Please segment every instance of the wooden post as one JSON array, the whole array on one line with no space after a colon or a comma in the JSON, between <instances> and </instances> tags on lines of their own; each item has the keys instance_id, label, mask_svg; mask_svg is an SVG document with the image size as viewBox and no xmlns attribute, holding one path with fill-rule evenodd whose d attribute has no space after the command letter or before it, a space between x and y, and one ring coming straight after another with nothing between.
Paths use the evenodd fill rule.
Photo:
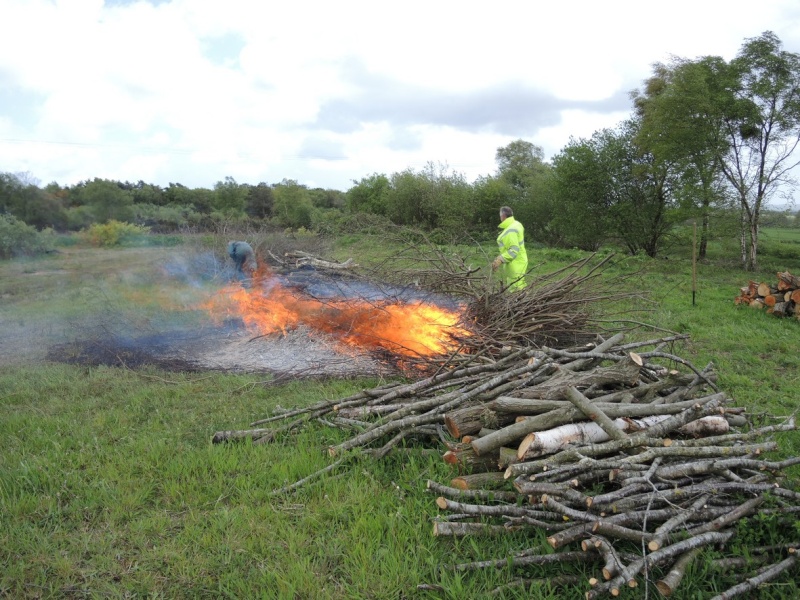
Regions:
<instances>
[{"instance_id":1,"label":"wooden post","mask_svg":"<svg viewBox=\"0 0 800 600\"><path fill-rule=\"evenodd\" d=\"M697 245L697 235L696 220L693 223L693 244L692 267L692 305L695 306L696 290L697 288L696 275L697 267L696 269L697 255L696 247Z\"/></svg>"}]
</instances>

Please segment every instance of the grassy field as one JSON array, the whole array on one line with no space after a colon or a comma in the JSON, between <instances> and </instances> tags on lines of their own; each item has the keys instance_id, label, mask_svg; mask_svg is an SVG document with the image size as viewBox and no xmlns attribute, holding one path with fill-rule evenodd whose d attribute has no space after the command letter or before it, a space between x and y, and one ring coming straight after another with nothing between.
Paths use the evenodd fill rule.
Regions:
<instances>
[{"instance_id":1,"label":"grassy field","mask_svg":"<svg viewBox=\"0 0 800 600\"><path fill-rule=\"evenodd\" d=\"M46 347L98 322L98 316L114 312L131 323L158 328L165 308L190 305L194 295L221 285L227 275L217 239L210 238L168 248L156 246L109 250L70 246L46 258L0 263L0 526L0 598L478 598L523 572L500 570L458 575L440 567L453 563L500 557L538 546L545 553L544 535L520 533L491 540L433 538L431 522L437 514L434 498L423 490L426 478L446 483L454 474L439 457L418 449L377 462L357 458L345 469L288 495L272 496L271 491L330 464L324 448L346 437L343 432L313 425L271 444L210 444L215 430L244 428L279 406L301 406L324 399L335 399L376 384L376 380L297 380L273 387L265 375L212 372L168 372L149 367L134 370L118 367L69 365L46 361ZM626 285L651 295L648 301L614 308L617 317L691 335L691 341L674 350L700 367L713 360L718 370L720 388L755 413L784 416L795 411L800 387L800 323L732 305L739 288L750 279L773 281L777 270L800 271L799 235L791 230L767 232L760 274L740 272L716 246L709 262L699 264L697 292L693 306L691 264L687 250L672 252L669 260L629 259L609 268L609 275L635 272ZM709 571L702 560L673 598L708 598L732 585L733 578ZM784 531L766 520L740 530L741 547L800 538L800 531ZM335 258L362 257L388 251L372 238L348 236L330 249ZM531 261L543 273L582 257L582 252L532 248ZM527 592L510 590L500 598L580 598L585 588L558 589L545 585ZM761 598L797 598L800 587L790 576L761 588ZM199 278L164 269L164 255L185 257L205 275ZM793 456L800 452L800 435L783 434L780 455ZM438 584L438 590L420 590L419 584ZM530 568L525 576L553 574ZM464 248L479 262L482 252ZM625 597L643 597L641 588ZM186 313L187 324L198 316Z\"/></svg>"}]
</instances>

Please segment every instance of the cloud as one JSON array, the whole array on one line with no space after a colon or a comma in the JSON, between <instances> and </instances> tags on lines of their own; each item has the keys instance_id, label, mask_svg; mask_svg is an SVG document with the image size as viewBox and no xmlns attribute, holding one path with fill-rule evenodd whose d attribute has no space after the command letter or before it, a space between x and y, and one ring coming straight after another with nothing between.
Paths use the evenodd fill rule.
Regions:
<instances>
[{"instance_id":1,"label":"cloud","mask_svg":"<svg viewBox=\"0 0 800 600\"><path fill-rule=\"evenodd\" d=\"M731 59L746 38L773 28L791 52L800 50L800 9L791 0L763 0L756 11L746 0L675 0L668 10L627 0L607 4L593 1L548 4L511 0L492 5L471 0L408 1L402 4L344 0L336 3L307 0L283 3L230 0L223 3L197 0L0 0L5 27L0 43L0 162L9 171L30 171L43 180L69 184L95 176L209 187L229 174L239 182L276 181L287 178L317 186L342 188L372 173L422 168L429 161L446 163L473 178L493 171L495 149L521 137L543 147L548 158L565 146L570 136L589 137L597 128L612 127L630 113L629 90L640 86L656 61L715 54Z\"/></svg>"}]
</instances>

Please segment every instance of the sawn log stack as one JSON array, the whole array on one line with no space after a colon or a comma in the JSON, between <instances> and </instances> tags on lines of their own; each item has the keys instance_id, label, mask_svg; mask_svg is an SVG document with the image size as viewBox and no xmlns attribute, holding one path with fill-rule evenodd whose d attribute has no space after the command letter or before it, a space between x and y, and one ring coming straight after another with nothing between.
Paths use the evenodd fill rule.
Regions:
<instances>
[{"instance_id":1,"label":"sawn log stack","mask_svg":"<svg viewBox=\"0 0 800 600\"><path fill-rule=\"evenodd\" d=\"M777 282L773 284L763 282L757 283L751 280L747 286L740 288L740 293L734 300L735 304L749 306L756 309L765 309L768 313L778 316L800 319L800 311L797 307L800 302L800 278L787 271L777 273Z\"/></svg>"}]
</instances>

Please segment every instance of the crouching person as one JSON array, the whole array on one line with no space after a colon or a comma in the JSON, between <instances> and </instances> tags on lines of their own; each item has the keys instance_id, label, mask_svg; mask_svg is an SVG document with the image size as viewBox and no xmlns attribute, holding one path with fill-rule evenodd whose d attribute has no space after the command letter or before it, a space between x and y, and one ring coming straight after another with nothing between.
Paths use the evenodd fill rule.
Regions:
<instances>
[{"instance_id":1,"label":"crouching person","mask_svg":"<svg viewBox=\"0 0 800 600\"><path fill-rule=\"evenodd\" d=\"M256 269L257 265L254 252L252 248L247 242L241 241L230 241L227 248L228 253L234 264L237 278L241 281L246 282L251 279Z\"/></svg>"}]
</instances>

